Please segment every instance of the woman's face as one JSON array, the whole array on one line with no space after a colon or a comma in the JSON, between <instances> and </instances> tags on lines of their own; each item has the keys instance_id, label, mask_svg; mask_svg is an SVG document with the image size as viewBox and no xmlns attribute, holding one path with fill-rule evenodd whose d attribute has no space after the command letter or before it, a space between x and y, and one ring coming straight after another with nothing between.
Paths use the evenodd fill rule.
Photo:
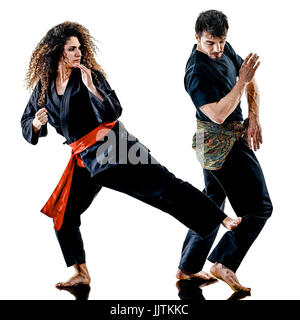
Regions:
<instances>
[{"instance_id":1,"label":"woman's face","mask_svg":"<svg viewBox=\"0 0 300 320\"><path fill-rule=\"evenodd\" d=\"M64 49L63 54L61 59L67 67L74 67L74 65L79 63L80 65L81 59L81 52L80 48L81 46L79 41L77 37L73 36L67 40L65 46L64 44Z\"/></svg>"}]
</instances>

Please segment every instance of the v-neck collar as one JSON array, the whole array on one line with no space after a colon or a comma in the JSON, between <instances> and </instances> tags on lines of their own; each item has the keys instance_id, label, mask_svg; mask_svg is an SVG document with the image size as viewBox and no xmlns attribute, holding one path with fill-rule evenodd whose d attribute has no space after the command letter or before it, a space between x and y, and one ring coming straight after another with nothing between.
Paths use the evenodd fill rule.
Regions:
<instances>
[{"instance_id":1,"label":"v-neck collar","mask_svg":"<svg viewBox=\"0 0 300 320\"><path fill-rule=\"evenodd\" d=\"M60 99L57 93L56 86L56 79L54 76L51 82L50 90L52 97L52 103L57 107L59 114L61 128L66 139L68 144L74 142L70 139L69 132L69 119L70 101L70 97L75 94L80 90L80 77L81 75L79 70L73 69L71 73L65 90L63 95Z\"/></svg>"},{"instance_id":2,"label":"v-neck collar","mask_svg":"<svg viewBox=\"0 0 300 320\"><path fill-rule=\"evenodd\" d=\"M60 117L61 127L68 144L72 142L69 136L69 106L70 98L72 91L74 87L75 78L76 78L74 70L73 69L69 79L65 90L63 95L61 99L60 100L57 94L55 83L54 84L54 98L58 104L58 105L60 109Z\"/></svg>"},{"instance_id":3,"label":"v-neck collar","mask_svg":"<svg viewBox=\"0 0 300 320\"><path fill-rule=\"evenodd\" d=\"M54 103L58 106L60 107L67 90L69 86L72 75L74 75L74 68L71 72L70 76L67 83L65 90L63 95L60 95L59 96L57 90L56 85L56 77L54 77L54 78L51 85L51 92L53 99ZM59 97L60 96L61 96L61 98Z\"/></svg>"},{"instance_id":4,"label":"v-neck collar","mask_svg":"<svg viewBox=\"0 0 300 320\"><path fill-rule=\"evenodd\" d=\"M60 107L60 106L62 99L59 98L57 93L56 86L56 80L55 77L52 81L51 86L51 93L54 104L58 107ZM69 84L69 81L68 82ZM63 99L63 96L62 97Z\"/></svg>"}]
</instances>

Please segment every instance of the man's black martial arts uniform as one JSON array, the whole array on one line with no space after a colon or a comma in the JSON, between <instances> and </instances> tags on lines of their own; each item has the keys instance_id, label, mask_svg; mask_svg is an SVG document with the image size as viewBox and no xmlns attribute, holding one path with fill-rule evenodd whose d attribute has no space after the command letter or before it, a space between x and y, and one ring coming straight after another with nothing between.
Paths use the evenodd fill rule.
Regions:
<instances>
[{"instance_id":1,"label":"man's black martial arts uniform","mask_svg":"<svg viewBox=\"0 0 300 320\"><path fill-rule=\"evenodd\" d=\"M244 139L238 139L234 144L221 169L215 170L203 169L205 184L205 192L223 211L226 195L229 200L235 213L242 218L241 224L234 230L225 234L207 259L212 262L218 262L235 272L239 266L248 250L262 229L267 219L272 215L272 204L268 192L262 170L254 153L248 146ZM190 96L197 110L196 116L199 121L211 121L200 109L201 105L217 102L229 93L235 85L240 68L243 62L242 58L236 54L231 45L227 42L220 60L212 60L205 54L197 50L195 44L186 66L186 72L184 80L185 88ZM188 273L196 273L202 270L204 264L218 232L218 227L207 239L202 239L193 230L189 230L183 245L182 254L179 269ZM242 111L239 103L235 110L229 115L224 124L243 120Z\"/></svg>"},{"instance_id":2,"label":"man's black martial arts uniform","mask_svg":"<svg viewBox=\"0 0 300 320\"><path fill-rule=\"evenodd\" d=\"M168 213L199 234L201 238L208 236L227 216L205 195L188 183L177 178L153 158L149 150L127 131L122 123L117 121L111 131L102 139L79 154L86 167L75 166L72 183L62 226L56 232L67 266L85 263L85 253L79 228L80 224L80 216L89 206L97 194L103 186L125 193ZM89 91L81 80L81 74L79 69L73 69L65 92L60 100L55 87L55 76L51 81L46 97L45 106L48 112L48 121L56 130L60 134L66 138L66 143L70 144L90 132L104 122L113 122L121 115L122 109L116 95L100 72L96 73L100 81L100 85L96 85L98 91L106 99L102 102ZM32 122L38 109L38 90L40 90L40 83L38 83L28 103L21 120L24 138L31 144L37 144L39 137L47 135L47 125L42 126L41 130L37 134L33 132ZM132 158L121 150L125 145L126 151L135 150L139 159L147 159L147 163L132 163ZM110 139L113 135L117 139Z\"/></svg>"}]
</instances>

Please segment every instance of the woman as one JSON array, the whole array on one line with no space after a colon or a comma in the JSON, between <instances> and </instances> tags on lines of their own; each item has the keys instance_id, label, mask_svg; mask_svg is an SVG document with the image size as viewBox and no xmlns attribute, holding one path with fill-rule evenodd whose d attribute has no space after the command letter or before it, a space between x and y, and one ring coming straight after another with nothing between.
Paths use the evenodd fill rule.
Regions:
<instances>
[{"instance_id":1,"label":"woman","mask_svg":"<svg viewBox=\"0 0 300 320\"><path fill-rule=\"evenodd\" d=\"M133 136L127 132L123 124L117 120L122 112L118 98L107 82L103 70L94 58L95 46L87 29L77 23L65 22L52 28L40 42L32 54L26 78L29 89L35 87L21 119L21 124L24 138L31 144L37 144L39 138L47 135L47 123L53 126L57 132L66 138L66 143L72 147L72 155L67 167L57 187L41 211L53 219L56 234L67 265L75 267L75 275L66 282L61 282L55 285L59 288L90 283L90 278L86 264L84 247L79 228L80 224L80 216L89 206L93 199L103 186L125 193L162 210L170 214L203 237L207 236L221 223L230 230L235 229L242 219L230 219L217 206L198 190L191 185L177 178L153 158L148 149ZM200 209L198 213L193 209L196 203Z\"/></svg>"}]
</instances>

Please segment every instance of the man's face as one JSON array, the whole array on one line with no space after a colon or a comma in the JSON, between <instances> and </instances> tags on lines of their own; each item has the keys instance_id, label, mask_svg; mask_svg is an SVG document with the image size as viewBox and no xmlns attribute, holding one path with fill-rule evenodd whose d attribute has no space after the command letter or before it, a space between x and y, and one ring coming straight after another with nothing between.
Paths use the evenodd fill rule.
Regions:
<instances>
[{"instance_id":1,"label":"man's face","mask_svg":"<svg viewBox=\"0 0 300 320\"><path fill-rule=\"evenodd\" d=\"M206 54L213 60L219 60L222 56L226 41L226 36L217 37L213 37L209 32L203 31L201 36L200 38L197 34L196 37L198 43L197 45L197 49L205 54Z\"/></svg>"}]
</instances>

